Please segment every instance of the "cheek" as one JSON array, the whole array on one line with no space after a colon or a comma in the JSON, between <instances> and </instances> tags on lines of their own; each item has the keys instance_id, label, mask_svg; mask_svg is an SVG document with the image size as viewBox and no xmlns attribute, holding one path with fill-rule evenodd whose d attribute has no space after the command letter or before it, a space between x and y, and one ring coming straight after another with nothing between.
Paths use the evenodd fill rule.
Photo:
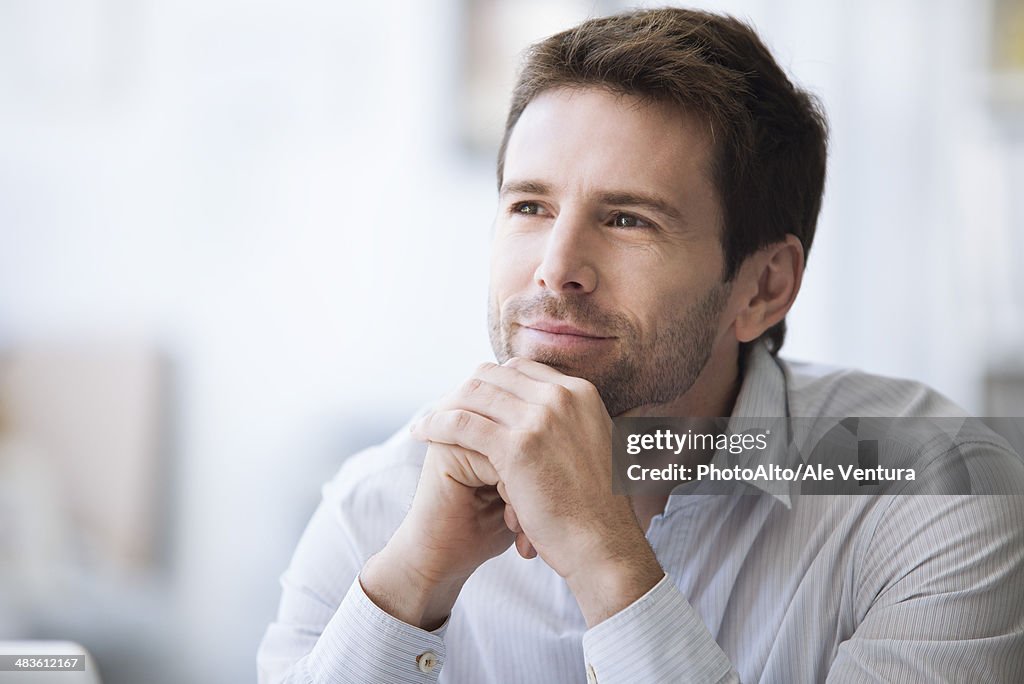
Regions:
<instances>
[{"instance_id":1,"label":"cheek","mask_svg":"<svg viewBox=\"0 0 1024 684\"><path fill-rule=\"evenodd\" d=\"M536 268L526 241L503 238L499 236L493 240L490 265L490 284L492 296L501 300L530 285Z\"/></svg>"},{"instance_id":2,"label":"cheek","mask_svg":"<svg viewBox=\"0 0 1024 684\"><path fill-rule=\"evenodd\" d=\"M676 328L681 320L685 320L696 303L708 292L709 284L696 278L683 278L684 282L680 282L681 273L677 270L669 274L650 272L651 277L643 280L635 279L628 294L634 314L641 323L641 334L646 338L657 335L666 328ZM666 276L674 276L674 282L669 280Z\"/></svg>"}]
</instances>

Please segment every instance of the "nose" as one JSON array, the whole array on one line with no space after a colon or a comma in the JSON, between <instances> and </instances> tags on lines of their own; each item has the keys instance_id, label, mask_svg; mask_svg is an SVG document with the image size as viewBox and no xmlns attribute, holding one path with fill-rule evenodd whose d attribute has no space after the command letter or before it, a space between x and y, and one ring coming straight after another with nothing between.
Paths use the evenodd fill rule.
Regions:
<instances>
[{"instance_id":1,"label":"nose","mask_svg":"<svg viewBox=\"0 0 1024 684\"><path fill-rule=\"evenodd\" d=\"M553 292L561 294L575 293L584 294L591 292L596 288L598 279L588 242L594 238L592 231L584 216L563 210L552 224L545 245L541 261L533 275L536 284Z\"/></svg>"}]
</instances>

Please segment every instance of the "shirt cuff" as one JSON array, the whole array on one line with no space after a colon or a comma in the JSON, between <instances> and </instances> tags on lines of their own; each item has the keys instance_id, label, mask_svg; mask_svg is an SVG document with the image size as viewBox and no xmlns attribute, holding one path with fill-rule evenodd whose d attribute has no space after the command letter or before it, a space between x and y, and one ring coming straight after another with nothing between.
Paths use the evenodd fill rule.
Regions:
<instances>
[{"instance_id":1,"label":"shirt cuff","mask_svg":"<svg viewBox=\"0 0 1024 684\"><path fill-rule=\"evenodd\" d=\"M727 656L714 640L699 616L667 575L645 594L624 609L585 632L583 639L584 656L587 664L588 681L610 684L621 682L718 682L734 680L735 673Z\"/></svg>"},{"instance_id":2,"label":"shirt cuff","mask_svg":"<svg viewBox=\"0 0 1024 684\"><path fill-rule=\"evenodd\" d=\"M447 619L438 629L429 632L406 623L380 609L365 593L357 576L310 654L306 666L314 683L354 682L406 684L423 684L437 682L446 656L443 638L448 625Z\"/></svg>"}]
</instances>

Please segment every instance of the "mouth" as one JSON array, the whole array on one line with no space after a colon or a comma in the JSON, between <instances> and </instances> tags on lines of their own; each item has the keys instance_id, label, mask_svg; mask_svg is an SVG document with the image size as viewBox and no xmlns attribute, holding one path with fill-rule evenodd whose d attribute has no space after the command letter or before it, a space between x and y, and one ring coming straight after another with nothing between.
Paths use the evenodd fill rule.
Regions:
<instances>
[{"instance_id":1,"label":"mouth","mask_svg":"<svg viewBox=\"0 0 1024 684\"><path fill-rule=\"evenodd\" d=\"M569 349L578 349L591 348L604 345L616 339L615 337L604 335L559 321L549 320L538 320L527 323L518 324L527 342L541 346Z\"/></svg>"},{"instance_id":2,"label":"mouth","mask_svg":"<svg viewBox=\"0 0 1024 684\"><path fill-rule=\"evenodd\" d=\"M519 324L524 328L544 333L559 335L567 335L586 338L597 339L611 339L611 336L601 335L596 333L590 332L572 325L557 321L551 321L542 320L526 324Z\"/></svg>"}]
</instances>

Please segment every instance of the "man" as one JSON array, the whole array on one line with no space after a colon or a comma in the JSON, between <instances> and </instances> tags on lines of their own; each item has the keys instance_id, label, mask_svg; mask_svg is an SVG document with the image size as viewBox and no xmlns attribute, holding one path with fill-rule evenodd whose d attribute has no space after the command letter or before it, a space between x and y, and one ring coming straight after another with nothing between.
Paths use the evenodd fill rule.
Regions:
<instances>
[{"instance_id":1,"label":"man","mask_svg":"<svg viewBox=\"0 0 1024 684\"><path fill-rule=\"evenodd\" d=\"M857 681L1020 680L1024 675L1024 508L1017 497L797 496L747 487L759 495L623 496L613 492L611 416L960 416L958 408L919 384L795 366L776 358L813 236L825 178L825 126L813 101L790 83L752 31L734 19L667 8L592 20L533 47L516 87L498 165L499 205L495 228L489 318L497 364L485 363L464 383L384 444L351 459L324 489L324 498L283 577L281 607L259 650L262 682L466 682ZM973 442L990 451L1004 447L983 438Z\"/></svg>"}]
</instances>

